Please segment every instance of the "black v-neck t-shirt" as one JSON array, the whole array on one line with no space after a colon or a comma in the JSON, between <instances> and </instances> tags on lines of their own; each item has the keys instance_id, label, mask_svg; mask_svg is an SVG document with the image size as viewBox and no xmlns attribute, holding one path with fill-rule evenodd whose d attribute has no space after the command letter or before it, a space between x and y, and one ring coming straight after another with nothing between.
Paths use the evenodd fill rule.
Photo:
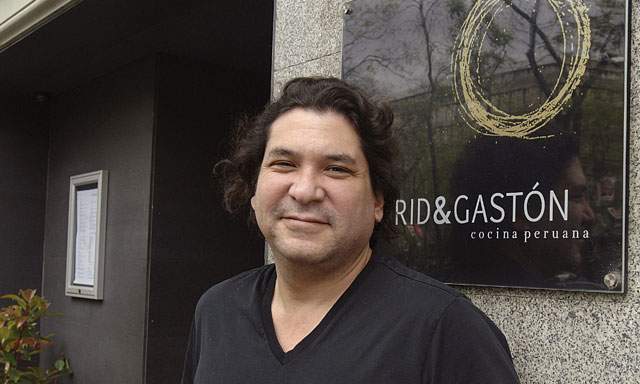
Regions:
<instances>
[{"instance_id":1,"label":"black v-neck t-shirt","mask_svg":"<svg viewBox=\"0 0 640 384\"><path fill-rule=\"evenodd\" d=\"M518 383L506 339L494 323L457 291L424 275L403 266L394 259L375 255L313 331L288 352L284 353L277 340L270 310L276 275L275 266L267 265L244 273L214 286L203 295L197 306L185 362L182 384L210 384L356 384L407 384L420 383L443 384L451 383L466 384L509 384Z\"/></svg>"}]
</instances>

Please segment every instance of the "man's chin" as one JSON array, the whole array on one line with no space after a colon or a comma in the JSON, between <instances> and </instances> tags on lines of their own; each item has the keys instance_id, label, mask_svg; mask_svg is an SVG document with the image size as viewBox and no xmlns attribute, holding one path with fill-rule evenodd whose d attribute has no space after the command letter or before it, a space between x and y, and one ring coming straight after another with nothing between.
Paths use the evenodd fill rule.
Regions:
<instances>
[{"instance_id":1,"label":"man's chin","mask_svg":"<svg viewBox=\"0 0 640 384\"><path fill-rule=\"evenodd\" d=\"M312 244L306 244L303 242L297 242L294 244L270 244L275 260L283 259L290 263L293 263L303 265L317 265L325 263L331 258L330 254L332 253L327 250L316 247Z\"/></svg>"}]
</instances>

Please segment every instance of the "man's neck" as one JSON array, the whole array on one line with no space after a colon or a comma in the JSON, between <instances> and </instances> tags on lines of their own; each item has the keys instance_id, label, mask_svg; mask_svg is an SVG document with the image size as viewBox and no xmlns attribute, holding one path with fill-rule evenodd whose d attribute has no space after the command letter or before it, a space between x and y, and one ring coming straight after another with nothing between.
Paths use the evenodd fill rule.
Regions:
<instances>
[{"instance_id":1,"label":"man's neck","mask_svg":"<svg viewBox=\"0 0 640 384\"><path fill-rule=\"evenodd\" d=\"M338 268L325 269L291 265L284 260L276 260L276 266L277 276L271 308L273 323L277 338L283 351L287 352L292 349L318 325L367 264L371 256L371 250L368 246L353 259Z\"/></svg>"},{"instance_id":2,"label":"man's neck","mask_svg":"<svg viewBox=\"0 0 640 384\"><path fill-rule=\"evenodd\" d=\"M324 268L316 266L306 266L294 265L284 260L276 260L277 276L273 301L278 303L284 309L292 309L301 305L320 305L329 302L333 304L351 284L368 263L372 252L368 244L359 254L348 262L333 268Z\"/></svg>"}]
</instances>

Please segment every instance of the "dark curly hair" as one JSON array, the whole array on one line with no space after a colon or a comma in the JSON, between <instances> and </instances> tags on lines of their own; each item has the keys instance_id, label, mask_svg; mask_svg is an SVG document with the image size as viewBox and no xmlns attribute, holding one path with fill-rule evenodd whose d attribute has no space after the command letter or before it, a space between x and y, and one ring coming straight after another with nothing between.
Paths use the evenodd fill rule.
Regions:
<instances>
[{"instance_id":1,"label":"dark curly hair","mask_svg":"<svg viewBox=\"0 0 640 384\"><path fill-rule=\"evenodd\" d=\"M284 87L278 100L266 106L264 110L254 118L241 120L232 143L231 156L217 163L214 169L215 174L223 176L224 190L224 206L231 213L249 212L251 222L256 222L250 207L250 200L254 193L260 168L272 123L283 114L296 108L301 108L321 112L332 111L343 115L351 122L359 136L363 152L368 163L372 187L375 192L382 194L385 202L383 219L375 228L370 241L372 245L380 237L390 237L395 231L393 220L394 203L398 196L394 158L397 151L397 144L391 129L394 114L387 105L372 102L357 88L337 78L307 77L290 80Z\"/></svg>"}]
</instances>

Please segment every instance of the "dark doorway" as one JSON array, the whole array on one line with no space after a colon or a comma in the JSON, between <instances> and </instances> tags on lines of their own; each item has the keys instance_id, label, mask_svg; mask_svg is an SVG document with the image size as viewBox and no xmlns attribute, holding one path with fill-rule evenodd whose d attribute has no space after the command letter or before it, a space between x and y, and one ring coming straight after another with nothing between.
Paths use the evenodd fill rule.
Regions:
<instances>
[{"instance_id":1,"label":"dark doorway","mask_svg":"<svg viewBox=\"0 0 640 384\"><path fill-rule=\"evenodd\" d=\"M226 154L233 126L242 115L251 114L269 102L274 1L215 2L207 0L113 0L95 1L85 0L0 54L0 100L12 100L0 106L0 177L0 214L7 219L0 236L5 248L1 250L0 273L0 288L7 290L37 286L52 302L52 308L63 315L43 322L43 333L55 333L56 345L41 358L45 366L60 352L70 358L75 375L67 382L116 383L178 383L193 311L200 295L213 284L263 263L263 240L248 228L244 218L231 218L221 209L219 181L212 176L212 165ZM98 303L64 296L68 182L71 175L102 168L111 169L107 235L104 300Z\"/></svg>"}]
</instances>

